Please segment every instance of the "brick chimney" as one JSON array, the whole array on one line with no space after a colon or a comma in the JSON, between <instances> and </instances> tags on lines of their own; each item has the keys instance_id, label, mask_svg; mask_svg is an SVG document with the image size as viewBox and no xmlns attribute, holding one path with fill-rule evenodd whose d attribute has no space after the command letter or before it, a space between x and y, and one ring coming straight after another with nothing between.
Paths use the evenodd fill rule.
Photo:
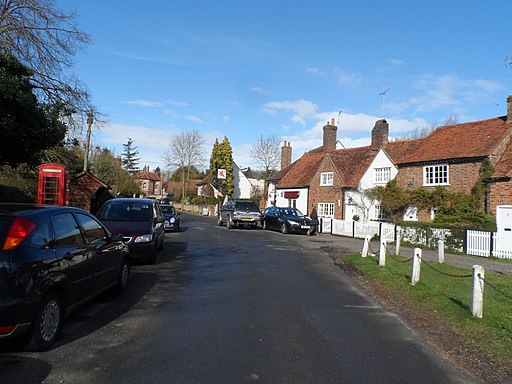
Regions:
<instances>
[{"instance_id":1,"label":"brick chimney","mask_svg":"<svg viewBox=\"0 0 512 384\"><path fill-rule=\"evenodd\" d=\"M507 122L512 123L512 95L509 95L507 98Z\"/></svg>"},{"instance_id":2,"label":"brick chimney","mask_svg":"<svg viewBox=\"0 0 512 384\"><path fill-rule=\"evenodd\" d=\"M292 149L290 145L290 142L284 141L283 148L282 146L281 161L281 170L285 168L291 164L292 154Z\"/></svg>"},{"instance_id":3,"label":"brick chimney","mask_svg":"<svg viewBox=\"0 0 512 384\"><path fill-rule=\"evenodd\" d=\"M388 143L389 125L385 119L381 119L376 122L374 128L372 129L371 150L377 151L386 147Z\"/></svg>"},{"instance_id":4,"label":"brick chimney","mask_svg":"<svg viewBox=\"0 0 512 384\"><path fill-rule=\"evenodd\" d=\"M334 125L334 117L331 121L331 124L327 123L323 128L323 152L328 153L326 152L331 152L336 150L337 132L338 127Z\"/></svg>"}]
</instances>

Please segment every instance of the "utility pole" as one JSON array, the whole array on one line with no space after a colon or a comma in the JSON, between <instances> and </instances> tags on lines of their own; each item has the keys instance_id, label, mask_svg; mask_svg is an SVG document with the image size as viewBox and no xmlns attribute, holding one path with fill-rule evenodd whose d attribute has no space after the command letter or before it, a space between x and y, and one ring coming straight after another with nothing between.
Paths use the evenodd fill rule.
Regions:
<instances>
[{"instance_id":1,"label":"utility pole","mask_svg":"<svg viewBox=\"0 0 512 384\"><path fill-rule=\"evenodd\" d=\"M88 168L88 158L90 142L92 125L93 123L93 111L91 110L88 115L87 122L88 126L87 135L85 146L84 164L83 171L84 172L86 172Z\"/></svg>"}]
</instances>

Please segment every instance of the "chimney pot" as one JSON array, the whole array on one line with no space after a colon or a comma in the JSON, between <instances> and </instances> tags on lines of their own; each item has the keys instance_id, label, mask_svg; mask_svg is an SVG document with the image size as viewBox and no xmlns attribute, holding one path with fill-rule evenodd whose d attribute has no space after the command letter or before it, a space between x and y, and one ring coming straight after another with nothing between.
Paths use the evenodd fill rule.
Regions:
<instances>
[{"instance_id":1,"label":"chimney pot","mask_svg":"<svg viewBox=\"0 0 512 384\"><path fill-rule=\"evenodd\" d=\"M512 95L509 95L507 98L507 122L508 122L512 123Z\"/></svg>"},{"instance_id":2,"label":"chimney pot","mask_svg":"<svg viewBox=\"0 0 512 384\"><path fill-rule=\"evenodd\" d=\"M289 142L284 141L284 144L282 148L281 157L281 170L285 168L291 164L292 153L292 149Z\"/></svg>"}]
</instances>

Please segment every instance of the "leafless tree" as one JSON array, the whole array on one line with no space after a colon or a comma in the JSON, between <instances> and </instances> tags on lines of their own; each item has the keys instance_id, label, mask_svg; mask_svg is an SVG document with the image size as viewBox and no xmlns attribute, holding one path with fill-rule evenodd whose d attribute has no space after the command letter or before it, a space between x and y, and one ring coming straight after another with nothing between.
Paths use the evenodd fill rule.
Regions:
<instances>
[{"instance_id":1,"label":"leafless tree","mask_svg":"<svg viewBox=\"0 0 512 384\"><path fill-rule=\"evenodd\" d=\"M252 146L251 151L251 158L255 160L262 168L263 172L265 178L268 178L277 167L279 163L280 159L280 147L279 147L281 139L280 137L274 134L271 134L267 136L260 135L257 140Z\"/></svg>"},{"instance_id":2,"label":"leafless tree","mask_svg":"<svg viewBox=\"0 0 512 384\"><path fill-rule=\"evenodd\" d=\"M440 127L437 123L432 123L431 125L418 128L415 129L406 133L397 139L397 141L408 140L413 140L423 138L431 134ZM454 125L460 123L457 115L452 114L446 118L443 125L444 126Z\"/></svg>"},{"instance_id":3,"label":"leafless tree","mask_svg":"<svg viewBox=\"0 0 512 384\"><path fill-rule=\"evenodd\" d=\"M89 96L84 86L72 72L73 59L78 50L90 43L90 36L78 29L75 23L75 14L71 12L67 13L57 8L54 0L0 0L0 53L10 52L15 55L19 61L31 69L34 73L31 80L41 102L63 106L68 112L68 117L78 114L83 116L92 109Z\"/></svg>"},{"instance_id":4,"label":"leafless tree","mask_svg":"<svg viewBox=\"0 0 512 384\"><path fill-rule=\"evenodd\" d=\"M204 164L205 160L203 156L204 152L204 140L201 134L196 130L191 130L193 131L181 132L172 137L169 141L169 147L164 156L164 159L168 168L174 169L178 168L183 170L181 179L182 183L182 197L186 197L186 186L190 177L190 172L192 167L200 167Z\"/></svg>"}]
</instances>

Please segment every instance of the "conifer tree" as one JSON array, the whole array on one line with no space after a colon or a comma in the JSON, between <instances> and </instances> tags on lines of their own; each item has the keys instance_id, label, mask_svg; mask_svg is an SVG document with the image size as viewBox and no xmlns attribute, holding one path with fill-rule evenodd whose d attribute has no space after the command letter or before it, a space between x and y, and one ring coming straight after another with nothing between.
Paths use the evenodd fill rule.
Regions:
<instances>
[{"instance_id":1,"label":"conifer tree","mask_svg":"<svg viewBox=\"0 0 512 384\"><path fill-rule=\"evenodd\" d=\"M212 172L213 180L213 184L225 195L232 196L234 189L233 181L234 177L232 153L232 148L227 137L224 137L223 141L219 143L217 138L213 146L212 153L210 160L210 171ZM226 169L226 179L218 179L218 169Z\"/></svg>"},{"instance_id":2,"label":"conifer tree","mask_svg":"<svg viewBox=\"0 0 512 384\"><path fill-rule=\"evenodd\" d=\"M136 157L139 155L138 147L134 146L132 138L128 138L128 142L125 144L123 144L124 151L121 156L122 158L122 167L130 173L134 173L138 171L139 167L138 168L140 157Z\"/></svg>"}]
</instances>

